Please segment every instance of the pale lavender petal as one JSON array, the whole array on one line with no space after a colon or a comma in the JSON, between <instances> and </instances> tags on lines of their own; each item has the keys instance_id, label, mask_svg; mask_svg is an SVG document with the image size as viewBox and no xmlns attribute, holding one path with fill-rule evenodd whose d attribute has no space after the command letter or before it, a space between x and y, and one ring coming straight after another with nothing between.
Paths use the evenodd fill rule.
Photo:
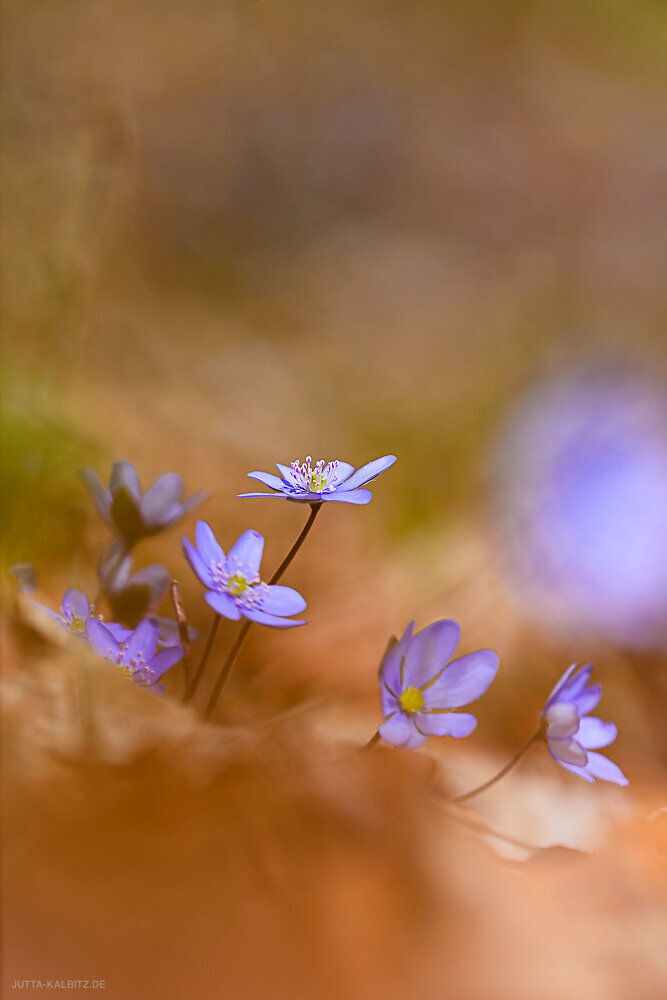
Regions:
<instances>
[{"instance_id":1,"label":"pale lavender petal","mask_svg":"<svg viewBox=\"0 0 667 1000\"><path fill-rule=\"evenodd\" d=\"M86 636L91 647L97 654L106 659L117 661L120 649L118 643L109 630L100 622L94 618L88 618L85 624Z\"/></svg>"},{"instance_id":2,"label":"pale lavender petal","mask_svg":"<svg viewBox=\"0 0 667 1000\"><path fill-rule=\"evenodd\" d=\"M615 763L599 753L591 752L588 756L587 768L594 777L620 785L625 787L629 782L627 778Z\"/></svg>"},{"instance_id":3,"label":"pale lavender petal","mask_svg":"<svg viewBox=\"0 0 667 1000\"><path fill-rule=\"evenodd\" d=\"M154 657L150 665L152 671L156 679L159 679L167 670L180 661L183 655L183 649L179 646L172 646L161 651Z\"/></svg>"},{"instance_id":4,"label":"pale lavender petal","mask_svg":"<svg viewBox=\"0 0 667 1000\"><path fill-rule=\"evenodd\" d=\"M127 638L131 635L132 629L126 627L119 623L111 622L104 622L104 626L112 635L117 642L120 643L126 642Z\"/></svg>"},{"instance_id":5,"label":"pale lavender petal","mask_svg":"<svg viewBox=\"0 0 667 1000\"><path fill-rule=\"evenodd\" d=\"M188 513L202 503L209 495L206 490L203 489L198 491L189 498L185 500L180 504L181 508L181 517Z\"/></svg>"},{"instance_id":6,"label":"pale lavender petal","mask_svg":"<svg viewBox=\"0 0 667 1000\"><path fill-rule=\"evenodd\" d=\"M191 567L200 580L205 586L209 587L213 586L213 580L209 569L204 563L198 551L186 537L182 535L182 542L185 555Z\"/></svg>"},{"instance_id":7,"label":"pale lavender petal","mask_svg":"<svg viewBox=\"0 0 667 1000\"><path fill-rule=\"evenodd\" d=\"M380 676L382 681L395 695L399 696L403 688L401 681L401 663L406 653L410 641L412 637L415 621L411 621L407 626L401 638L385 655L380 670Z\"/></svg>"},{"instance_id":8,"label":"pale lavender petal","mask_svg":"<svg viewBox=\"0 0 667 1000\"><path fill-rule=\"evenodd\" d=\"M380 694L383 718L401 710L400 702L396 696L396 689L390 690L385 682L380 681Z\"/></svg>"},{"instance_id":9,"label":"pale lavender petal","mask_svg":"<svg viewBox=\"0 0 667 1000\"><path fill-rule=\"evenodd\" d=\"M406 749L415 749L424 745L427 741L427 736L419 733L408 717L403 712L396 712L396 714L385 720L380 726L378 730L382 739L388 744Z\"/></svg>"},{"instance_id":10,"label":"pale lavender petal","mask_svg":"<svg viewBox=\"0 0 667 1000\"><path fill-rule=\"evenodd\" d=\"M241 618L241 613L233 599L229 594L209 591L204 595L207 602L217 613L231 620L237 620Z\"/></svg>"},{"instance_id":11,"label":"pale lavender petal","mask_svg":"<svg viewBox=\"0 0 667 1000\"><path fill-rule=\"evenodd\" d=\"M346 482L346 489L351 490L364 485L371 481L396 462L396 456L388 455L370 462L359 468Z\"/></svg>"},{"instance_id":12,"label":"pale lavender petal","mask_svg":"<svg viewBox=\"0 0 667 1000\"><path fill-rule=\"evenodd\" d=\"M151 593L151 601L157 603L164 593L170 581L171 576L167 569L160 564L154 563L141 569L131 577L130 586L148 586Z\"/></svg>"},{"instance_id":13,"label":"pale lavender petal","mask_svg":"<svg viewBox=\"0 0 667 1000\"><path fill-rule=\"evenodd\" d=\"M30 603L34 605L39 608L47 614L56 622L61 626L64 624L62 615L58 612L57 612L38 602L31 599Z\"/></svg>"},{"instance_id":14,"label":"pale lavender petal","mask_svg":"<svg viewBox=\"0 0 667 1000\"><path fill-rule=\"evenodd\" d=\"M612 722L606 722L594 717L585 717L580 720L579 728L576 734L577 741L586 749L596 749L605 747L613 743L617 735L617 726Z\"/></svg>"},{"instance_id":15,"label":"pale lavender petal","mask_svg":"<svg viewBox=\"0 0 667 1000\"><path fill-rule=\"evenodd\" d=\"M289 467L279 463L276 463L276 466L281 474L286 483L292 485L296 485L293 470Z\"/></svg>"},{"instance_id":16,"label":"pale lavender petal","mask_svg":"<svg viewBox=\"0 0 667 1000\"><path fill-rule=\"evenodd\" d=\"M587 664L574 674L561 689L559 696L556 700L574 702L577 698L584 690L590 681L592 670L592 664Z\"/></svg>"},{"instance_id":17,"label":"pale lavender petal","mask_svg":"<svg viewBox=\"0 0 667 1000\"><path fill-rule=\"evenodd\" d=\"M546 702L546 707L548 707L556 700L562 689L578 666L578 664L574 663L567 669L552 690Z\"/></svg>"},{"instance_id":18,"label":"pale lavender petal","mask_svg":"<svg viewBox=\"0 0 667 1000\"><path fill-rule=\"evenodd\" d=\"M80 477L90 492L93 500L100 513L106 520L110 520L111 496L110 491L105 488L97 472L91 468L86 467L80 471Z\"/></svg>"},{"instance_id":19,"label":"pale lavender petal","mask_svg":"<svg viewBox=\"0 0 667 1000\"><path fill-rule=\"evenodd\" d=\"M256 607L254 608L245 608L241 609L244 616L254 622L280 628L290 628L307 624L306 621L287 618L265 612Z\"/></svg>"},{"instance_id":20,"label":"pale lavender petal","mask_svg":"<svg viewBox=\"0 0 667 1000\"><path fill-rule=\"evenodd\" d=\"M346 485L346 489L330 493L325 493L318 495L318 499L323 501L348 503L358 505L364 505L369 503L372 499L372 495L371 491L364 489L348 490Z\"/></svg>"},{"instance_id":21,"label":"pale lavender petal","mask_svg":"<svg viewBox=\"0 0 667 1000\"><path fill-rule=\"evenodd\" d=\"M544 714L548 724L547 733L548 739L559 739L573 737L579 729L580 719L576 706L570 703L558 702L546 710Z\"/></svg>"},{"instance_id":22,"label":"pale lavender petal","mask_svg":"<svg viewBox=\"0 0 667 1000\"><path fill-rule=\"evenodd\" d=\"M409 644L405 660L402 679L403 688L411 686L422 687L437 677L446 665L455 651L460 638L460 627L454 620L440 620L423 629L413 637ZM437 707L457 707L460 702L455 706L441 705Z\"/></svg>"},{"instance_id":23,"label":"pale lavender petal","mask_svg":"<svg viewBox=\"0 0 667 1000\"><path fill-rule=\"evenodd\" d=\"M251 578L259 572L264 546L264 538L259 532L249 529L242 534L229 551L226 562L226 569L231 573L242 571L246 577Z\"/></svg>"},{"instance_id":24,"label":"pale lavender petal","mask_svg":"<svg viewBox=\"0 0 667 1000\"><path fill-rule=\"evenodd\" d=\"M146 491L141 502L141 509L146 523L159 523L167 518L173 505L179 502L184 492L184 483L182 477L174 473L167 473L160 476Z\"/></svg>"},{"instance_id":25,"label":"pale lavender petal","mask_svg":"<svg viewBox=\"0 0 667 1000\"><path fill-rule=\"evenodd\" d=\"M447 666L434 683L424 690L424 697L428 708L456 708L471 703L485 693L495 677L499 666L499 657L493 650L484 649L466 655L455 660Z\"/></svg>"},{"instance_id":26,"label":"pale lavender petal","mask_svg":"<svg viewBox=\"0 0 667 1000\"><path fill-rule=\"evenodd\" d=\"M450 736L456 738L466 737L476 728L477 720L474 715L468 713L434 712L422 711L417 714L415 722L418 729L424 734L440 736Z\"/></svg>"},{"instance_id":27,"label":"pale lavender petal","mask_svg":"<svg viewBox=\"0 0 667 1000\"><path fill-rule=\"evenodd\" d=\"M209 565L213 563L223 563L225 559L225 554L209 524L203 520L198 520L195 530L195 538L197 547L205 564Z\"/></svg>"},{"instance_id":28,"label":"pale lavender petal","mask_svg":"<svg viewBox=\"0 0 667 1000\"><path fill-rule=\"evenodd\" d=\"M575 698L574 700L581 716L586 715L595 709L598 705L602 696L602 689L600 684L596 684L589 687Z\"/></svg>"},{"instance_id":29,"label":"pale lavender petal","mask_svg":"<svg viewBox=\"0 0 667 1000\"><path fill-rule=\"evenodd\" d=\"M257 471L246 474L248 477L256 480L273 489L280 491L284 489L285 485L284 481L280 478L272 474Z\"/></svg>"},{"instance_id":30,"label":"pale lavender petal","mask_svg":"<svg viewBox=\"0 0 667 1000\"><path fill-rule=\"evenodd\" d=\"M586 751L573 738L552 739L547 735L547 741L549 750L559 761L579 766L586 765L588 758Z\"/></svg>"},{"instance_id":31,"label":"pale lavender petal","mask_svg":"<svg viewBox=\"0 0 667 1000\"><path fill-rule=\"evenodd\" d=\"M82 618L88 617L90 610L88 598L83 592L77 589L72 588L67 590L64 596L62 604L64 610L70 610L72 614Z\"/></svg>"},{"instance_id":32,"label":"pale lavender petal","mask_svg":"<svg viewBox=\"0 0 667 1000\"><path fill-rule=\"evenodd\" d=\"M354 466L349 463L341 461L339 461L336 470L334 484L339 485L347 481L354 471Z\"/></svg>"},{"instance_id":33,"label":"pale lavender petal","mask_svg":"<svg viewBox=\"0 0 667 1000\"><path fill-rule=\"evenodd\" d=\"M148 618L141 622L128 638L126 641L125 657L129 660L137 657L141 654L148 663L154 655L156 650L159 631L159 627L155 619Z\"/></svg>"},{"instance_id":34,"label":"pale lavender petal","mask_svg":"<svg viewBox=\"0 0 667 1000\"><path fill-rule=\"evenodd\" d=\"M551 756L556 762L566 770L582 778L590 783L594 783L596 781L589 772L587 767L568 764L561 760L552 753Z\"/></svg>"},{"instance_id":35,"label":"pale lavender petal","mask_svg":"<svg viewBox=\"0 0 667 1000\"><path fill-rule=\"evenodd\" d=\"M112 495L122 486L126 487L137 501L141 496L141 488L138 475L133 465L128 460L121 460L113 464L112 469L110 483L110 491Z\"/></svg>"},{"instance_id":36,"label":"pale lavender petal","mask_svg":"<svg viewBox=\"0 0 667 1000\"><path fill-rule=\"evenodd\" d=\"M279 585L270 585L265 596L261 597L258 607L265 612L285 616L301 613L306 608L307 603L299 592L292 588Z\"/></svg>"},{"instance_id":37,"label":"pale lavender petal","mask_svg":"<svg viewBox=\"0 0 667 1000\"><path fill-rule=\"evenodd\" d=\"M236 495L236 498L252 498L273 497L277 497L279 496L283 498L287 493L274 493L250 492Z\"/></svg>"}]
</instances>

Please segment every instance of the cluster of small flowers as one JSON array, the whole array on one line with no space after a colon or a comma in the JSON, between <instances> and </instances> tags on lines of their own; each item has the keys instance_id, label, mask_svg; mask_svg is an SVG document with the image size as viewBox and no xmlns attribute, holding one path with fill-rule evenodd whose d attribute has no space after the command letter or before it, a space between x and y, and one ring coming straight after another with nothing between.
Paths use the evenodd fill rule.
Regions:
<instances>
[{"instance_id":1,"label":"cluster of small flowers","mask_svg":"<svg viewBox=\"0 0 667 1000\"><path fill-rule=\"evenodd\" d=\"M174 623L153 615L170 577L164 567L152 565L132 575L131 549L140 541L177 522L200 502L202 493L183 502L184 485L179 475L163 474L143 495L137 473L128 461L114 464L108 491L90 469L83 474L101 514L117 533L108 555L99 568L101 592L126 624L102 621L81 591L68 590L58 612L45 609L63 628L88 641L93 649L136 682L160 690L159 678L183 656L183 648L176 644ZM311 520L288 556L269 584L261 580L260 569L264 545L263 535L251 529L244 532L226 555L209 524L201 519L195 528L195 544L183 536L183 549L190 566L205 588L205 599L219 617L285 628L307 624L296 618L307 606L299 591L275 583L308 532L312 519L326 501L366 505L373 497L367 485L397 460L390 454L356 469L343 461L293 462L288 466L277 464L280 476L256 471L247 475L269 487L272 493L244 493L240 497L276 497L311 505ZM478 723L474 714L458 711L484 695L496 675L500 660L493 650L483 649L452 659L460 641L460 626L445 618L415 633L412 621L399 640L392 640L380 666L380 687L383 718L375 738L395 747L417 749L431 736L461 738L470 735ZM547 699L540 717L540 728L531 741L544 740L554 761L589 782L601 779L623 785L629 783L618 766L596 751L611 744L618 733L615 725L589 715L601 701L601 685L591 683L592 664L571 665Z\"/></svg>"}]
</instances>

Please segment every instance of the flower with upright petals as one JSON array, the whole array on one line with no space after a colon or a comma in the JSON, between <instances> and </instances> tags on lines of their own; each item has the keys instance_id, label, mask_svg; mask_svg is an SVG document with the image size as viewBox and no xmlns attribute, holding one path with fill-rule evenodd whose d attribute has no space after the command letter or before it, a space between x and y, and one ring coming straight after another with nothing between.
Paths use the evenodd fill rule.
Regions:
<instances>
[{"instance_id":1,"label":"flower with upright petals","mask_svg":"<svg viewBox=\"0 0 667 1000\"><path fill-rule=\"evenodd\" d=\"M71 588L66 591L61 606L57 612L35 601L31 602L44 611L58 624L73 634L81 638L85 637L85 627L86 621L91 615L91 608L86 594L76 588Z\"/></svg>"},{"instance_id":2,"label":"flower with upright petals","mask_svg":"<svg viewBox=\"0 0 667 1000\"><path fill-rule=\"evenodd\" d=\"M135 467L129 461L121 460L113 464L109 488L105 489L97 473L89 468L82 469L81 476L90 491L99 511L104 518L115 526L128 549L141 539L152 536L175 523L202 501L204 495L202 491L183 501L184 485L182 478L174 473L166 473L160 477L143 493Z\"/></svg>"},{"instance_id":3,"label":"flower with upright petals","mask_svg":"<svg viewBox=\"0 0 667 1000\"><path fill-rule=\"evenodd\" d=\"M134 627L145 617L150 616L158 606L169 584L170 575L167 569L159 564L153 563L132 574L133 556L127 553L119 562L114 552L99 568L98 576L103 589L108 598L112 615Z\"/></svg>"},{"instance_id":4,"label":"flower with upright petals","mask_svg":"<svg viewBox=\"0 0 667 1000\"><path fill-rule=\"evenodd\" d=\"M464 737L473 731L478 721L473 714L452 711L477 699L484 694L495 677L499 663L497 653L487 649L477 651L450 661L460 639L460 626L452 620L439 620L413 636L414 621L408 625L401 639L386 652L380 670L381 699L384 717L378 731L384 742L410 750L422 746L430 735Z\"/></svg>"},{"instance_id":5,"label":"flower with upright petals","mask_svg":"<svg viewBox=\"0 0 667 1000\"><path fill-rule=\"evenodd\" d=\"M236 620L243 617L262 624L285 628L305 624L304 621L290 619L286 616L300 613L306 608L306 602L295 589L278 585L270 585L261 581L259 571L264 545L264 536L253 530L244 531L226 556L209 525L202 520L196 524L196 548L186 537L182 539L186 557L195 573L207 589L205 599L212 608L222 616Z\"/></svg>"},{"instance_id":6,"label":"flower with upright petals","mask_svg":"<svg viewBox=\"0 0 667 1000\"><path fill-rule=\"evenodd\" d=\"M543 712L547 747L553 759L566 769L590 782L594 782L596 778L627 786L628 780L618 766L603 755L594 751L612 744L617 735L617 726L611 722L605 722L588 714L599 704L602 692L600 684L589 684L593 667L589 663L577 671L577 664L573 664L564 674L550 695Z\"/></svg>"},{"instance_id":7,"label":"flower with upright petals","mask_svg":"<svg viewBox=\"0 0 667 1000\"><path fill-rule=\"evenodd\" d=\"M340 461L325 462L321 459L313 466L311 457L307 456L305 462L293 461L289 467L276 463L281 477L265 472L252 472L247 475L276 491L272 493L254 492L237 495L243 498L250 497L281 496L291 501L317 504L327 501L333 501L357 504L368 504L372 498L371 490L359 488L365 486L396 462L396 456L388 455L370 462L356 470L348 463Z\"/></svg>"},{"instance_id":8,"label":"flower with upright petals","mask_svg":"<svg viewBox=\"0 0 667 1000\"><path fill-rule=\"evenodd\" d=\"M162 685L158 683L163 674L183 657L183 649L179 646L174 646L157 651L159 626L155 619L146 619L122 641L118 641L106 625L94 618L89 618L86 622L85 629L89 644L98 655L117 665L123 675L131 679L136 683L157 690L163 690Z\"/></svg>"}]
</instances>

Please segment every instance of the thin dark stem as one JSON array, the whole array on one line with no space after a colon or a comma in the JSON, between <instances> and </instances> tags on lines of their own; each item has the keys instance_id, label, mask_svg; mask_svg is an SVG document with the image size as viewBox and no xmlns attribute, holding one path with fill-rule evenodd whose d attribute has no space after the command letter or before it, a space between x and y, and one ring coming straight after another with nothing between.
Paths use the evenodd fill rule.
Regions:
<instances>
[{"instance_id":1,"label":"thin dark stem","mask_svg":"<svg viewBox=\"0 0 667 1000\"><path fill-rule=\"evenodd\" d=\"M231 670L231 668L252 624L251 620L247 618L239 632L235 641L229 652L212 693L204 713L204 718L208 719L212 713L222 689Z\"/></svg>"},{"instance_id":2,"label":"thin dark stem","mask_svg":"<svg viewBox=\"0 0 667 1000\"><path fill-rule=\"evenodd\" d=\"M172 580L170 587L170 595L172 603L176 616L180 640L183 653L182 659L184 668L185 694L187 695L190 686L192 669L191 647L187 619L182 603L178 581Z\"/></svg>"},{"instance_id":3,"label":"thin dark stem","mask_svg":"<svg viewBox=\"0 0 667 1000\"><path fill-rule=\"evenodd\" d=\"M186 693L183 703L188 703L194 695L202 677L211 652L213 647L221 619L220 615L216 613L211 628L203 655L196 673L189 688Z\"/></svg>"},{"instance_id":4,"label":"thin dark stem","mask_svg":"<svg viewBox=\"0 0 667 1000\"><path fill-rule=\"evenodd\" d=\"M375 731L377 732L368 740L368 742L361 747L360 750L369 750L373 748L379 741L381 737L379 731Z\"/></svg>"},{"instance_id":5,"label":"thin dark stem","mask_svg":"<svg viewBox=\"0 0 667 1000\"><path fill-rule=\"evenodd\" d=\"M453 797L449 801L455 803L461 803L470 799L480 794L495 784L517 765L530 748L540 737L541 730L539 728L531 737L502 769L490 779L481 785L465 794Z\"/></svg>"},{"instance_id":6,"label":"thin dark stem","mask_svg":"<svg viewBox=\"0 0 667 1000\"><path fill-rule=\"evenodd\" d=\"M291 563L310 531L322 506L322 502L311 504L311 513L303 529L290 550L270 580L269 585L277 583Z\"/></svg>"}]
</instances>

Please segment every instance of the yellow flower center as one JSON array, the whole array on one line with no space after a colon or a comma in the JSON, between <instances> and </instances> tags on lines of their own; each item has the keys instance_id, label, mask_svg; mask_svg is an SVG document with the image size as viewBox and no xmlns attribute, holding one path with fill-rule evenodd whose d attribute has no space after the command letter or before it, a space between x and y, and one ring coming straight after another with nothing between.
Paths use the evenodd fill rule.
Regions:
<instances>
[{"instance_id":1,"label":"yellow flower center","mask_svg":"<svg viewBox=\"0 0 667 1000\"><path fill-rule=\"evenodd\" d=\"M417 712L422 709L424 703L424 699L422 691L414 685L405 689L401 694L399 699L401 707L405 712L412 713Z\"/></svg>"},{"instance_id":2,"label":"yellow flower center","mask_svg":"<svg viewBox=\"0 0 667 1000\"><path fill-rule=\"evenodd\" d=\"M230 575L227 586L228 592L234 596L242 594L248 587L248 582L241 572Z\"/></svg>"},{"instance_id":3,"label":"yellow flower center","mask_svg":"<svg viewBox=\"0 0 667 1000\"><path fill-rule=\"evenodd\" d=\"M81 634L85 632L85 619L84 617L74 614L73 613L71 621L70 626L72 632L77 634Z\"/></svg>"}]
</instances>

